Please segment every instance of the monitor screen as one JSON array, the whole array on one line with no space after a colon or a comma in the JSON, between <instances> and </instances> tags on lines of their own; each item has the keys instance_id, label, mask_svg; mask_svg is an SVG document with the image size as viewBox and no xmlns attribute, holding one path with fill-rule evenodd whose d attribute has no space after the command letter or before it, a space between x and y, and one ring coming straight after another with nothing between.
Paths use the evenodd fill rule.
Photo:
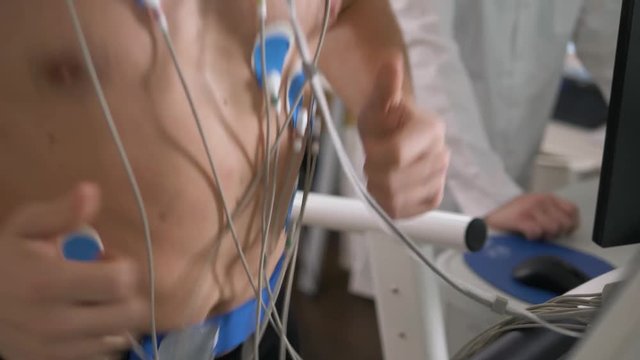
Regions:
<instances>
[{"instance_id":1,"label":"monitor screen","mask_svg":"<svg viewBox=\"0 0 640 360\"><path fill-rule=\"evenodd\" d=\"M625 0L623 4L608 121L604 155L594 230L594 241L602 247L618 246L640 242L640 0Z\"/></svg>"}]
</instances>

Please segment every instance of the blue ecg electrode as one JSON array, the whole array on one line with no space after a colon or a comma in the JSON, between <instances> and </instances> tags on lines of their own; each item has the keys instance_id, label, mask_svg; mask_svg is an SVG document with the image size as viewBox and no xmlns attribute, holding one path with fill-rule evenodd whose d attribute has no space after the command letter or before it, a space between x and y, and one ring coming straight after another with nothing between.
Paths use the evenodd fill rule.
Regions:
<instances>
[{"instance_id":1,"label":"blue ecg electrode","mask_svg":"<svg viewBox=\"0 0 640 360\"><path fill-rule=\"evenodd\" d=\"M97 232L92 228L87 226L82 229L67 235L63 241L62 246L62 252L65 259L73 261L88 262L96 261L100 259L103 253L104 249L102 242Z\"/></svg>"}]
</instances>

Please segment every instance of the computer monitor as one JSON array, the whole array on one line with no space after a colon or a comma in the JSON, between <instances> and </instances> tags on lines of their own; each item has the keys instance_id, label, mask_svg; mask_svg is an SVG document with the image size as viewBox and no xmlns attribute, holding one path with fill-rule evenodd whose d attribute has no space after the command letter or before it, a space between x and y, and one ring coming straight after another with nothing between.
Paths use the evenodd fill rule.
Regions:
<instances>
[{"instance_id":1,"label":"computer monitor","mask_svg":"<svg viewBox=\"0 0 640 360\"><path fill-rule=\"evenodd\" d=\"M640 243L640 0L624 0L623 4L608 121L594 232L594 241L602 247L610 247L636 243Z\"/></svg>"}]
</instances>

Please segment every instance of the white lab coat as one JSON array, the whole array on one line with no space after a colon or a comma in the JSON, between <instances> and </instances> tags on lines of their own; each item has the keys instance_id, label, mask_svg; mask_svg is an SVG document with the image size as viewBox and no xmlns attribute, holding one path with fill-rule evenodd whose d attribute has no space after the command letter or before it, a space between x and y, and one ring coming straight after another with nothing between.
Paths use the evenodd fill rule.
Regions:
<instances>
[{"instance_id":1,"label":"white lab coat","mask_svg":"<svg viewBox=\"0 0 640 360\"><path fill-rule=\"evenodd\" d=\"M577 54L605 95L609 99L622 0L390 0L407 45L416 100L425 110L437 113L447 123L447 141L452 154L443 209L462 212L475 216L482 216L520 194L526 189L534 159L539 149L544 130L550 118L563 70L567 44L571 40L575 41ZM351 251L352 260L350 290L358 294L370 294L372 285L366 247L376 252L375 244L352 242ZM432 323L440 316L437 289L429 286L433 279L425 277L424 283L415 283L417 292L430 291L422 307ZM444 335L430 340L430 345L443 349ZM388 290L373 279L379 293ZM450 342L451 350L457 348L455 340ZM427 269L415 267L427 274Z\"/></svg>"},{"instance_id":2,"label":"white lab coat","mask_svg":"<svg viewBox=\"0 0 640 360\"><path fill-rule=\"evenodd\" d=\"M534 158L539 148L544 129L550 117L562 72L567 43L573 38L579 56L607 98L610 92L621 4L621 0L390 0L407 44L417 101L424 108L437 112L446 122L448 129L447 141L453 153L443 209L460 210L470 215L481 216L521 193L527 185Z\"/></svg>"},{"instance_id":3,"label":"white lab coat","mask_svg":"<svg viewBox=\"0 0 640 360\"><path fill-rule=\"evenodd\" d=\"M418 104L426 110L436 112L447 124L447 140L452 156L442 208L451 211L460 211L473 216L482 216L520 194L526 188L530 171L557 94L568 42L573 39L578 54L608 100L614 64L621 0L390 0L407 45L414 88ZM366 242L352 242L350 247L352 280L349 288L356 294L371 294L371 283Z\"/></svg>"}]
</instances>

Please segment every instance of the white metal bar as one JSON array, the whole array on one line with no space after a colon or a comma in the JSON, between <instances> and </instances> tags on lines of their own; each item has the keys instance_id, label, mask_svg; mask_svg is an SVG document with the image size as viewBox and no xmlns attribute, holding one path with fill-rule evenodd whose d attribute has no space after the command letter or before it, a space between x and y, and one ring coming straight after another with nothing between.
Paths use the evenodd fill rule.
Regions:
<instances>
[{"instance_id":1,"label":"white metal bar","mask_svg":"<svg viewBox=\"0 0 640 360\"><path fill-rule=\"evenodd\" d=\"M464 250L477 250L482 247L486 238L486 227L481 220L458 214L437 211L433 211L412 219L397 221L399 228L419 243ZM309 195L303 223L310 226L317 226L336 231L384 231L376 215L362 202L355 199L313 193ZM292 214L296 219L300 212L302 196L299 192L295 197Z\"/></svg>"},{"instance_id":2,"label":"white metal bar","mask_svg":"<svg viewBox=\"0 0 640 360\"><path fill-rule=\"evenodd\" d=\"M435 275L410 256L400 243L389 241L389 235L372 233L368 238L379 332L382 343L384 358L389 360L400 359L449 360L446 343L446 336L440 296ZM421 251L432 258L432 247L427 246Z\"/></svg>"}]
</instances>

